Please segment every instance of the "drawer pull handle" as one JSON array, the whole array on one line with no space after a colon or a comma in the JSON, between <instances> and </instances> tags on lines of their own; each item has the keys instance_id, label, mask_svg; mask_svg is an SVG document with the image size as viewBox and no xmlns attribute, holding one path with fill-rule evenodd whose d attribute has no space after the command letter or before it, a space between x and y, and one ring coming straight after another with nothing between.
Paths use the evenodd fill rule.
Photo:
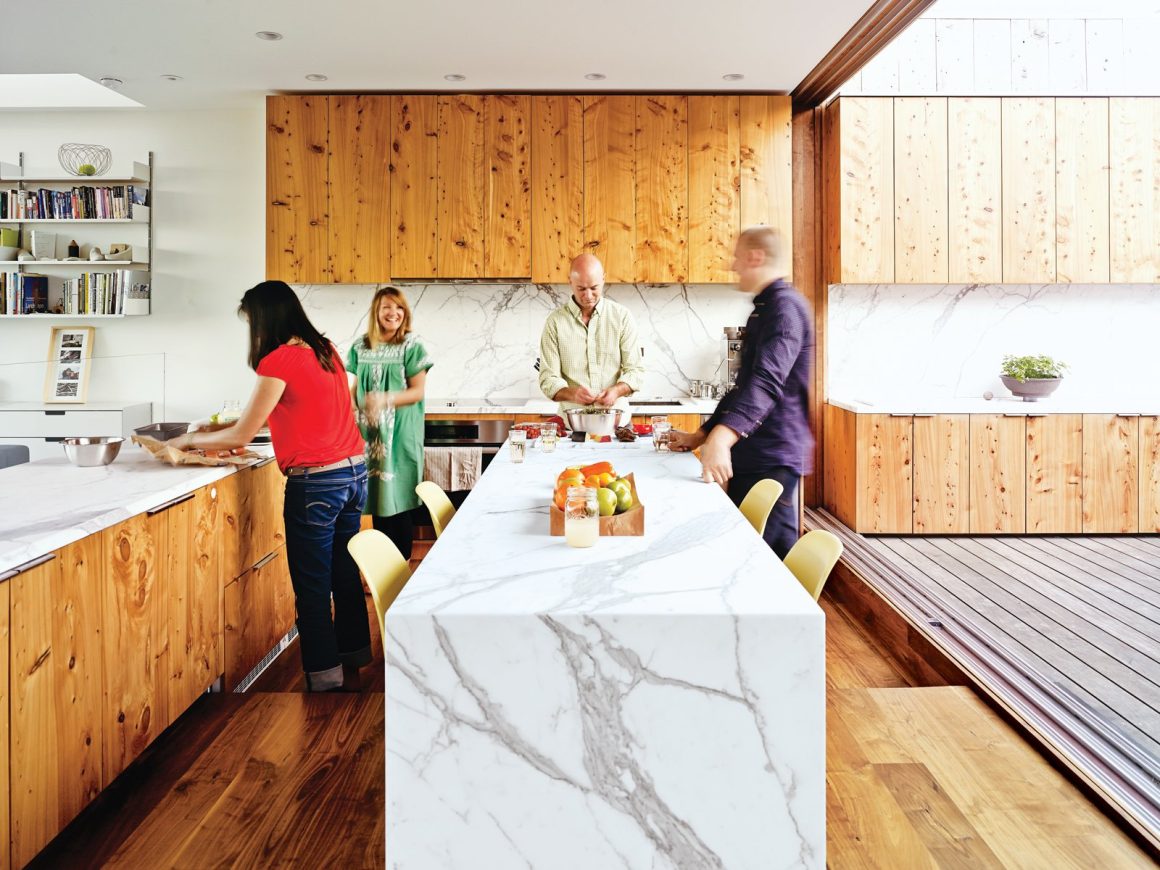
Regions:
<instances>
[{"instance_id":1,"label":"drawer pull handle","mask_svg":"<svg viewBox=\"0 0 1160 870\"><path fill-rule=\"evenodd\" d=\"M62 410L45 410L43 413L47 416L64 416L66 412Z\"/></svg>"},{"instance_id":2,"label":"drawer pull handle","mask_svg":"<svg viewBox=\"0 0 1160 870\"><path fill-rule=\"evenodd\" d=\"M6 571L0 574L0 581L6 581L18 575L48 562L56 558L56 553L48 553Z\"/></svg>"},{"instance_id":3,"label":"drawer pull handle","mask_svg":"<svg viewBox=\"0 0 1160 870\"><path fill-rule=\"evenodd\" d=\"M59 443L65 441L65 436L60 436L58 437L45 437L44 440L47 443Z\"/></svg>"},{"instance_id":4,"label":"drawer pull handle","mask_svg":"<svg viewBox=\"0 0 1160 870\"><path fill-rule=\"evenodd\" d=\"M252 570L259 570L271 561L278 555L276 551L269 554L253 565Z\"/></svg>"},{"instance_id":5,"label":"drawer pull handle","mask_svg":"<svg viewBox=\"0 0 1160 870\"><path fill-rule=\"evenodd\" d=\"M146 511L148 516L153 516L179 504L194 498L195 493L187 493Z\"/></svg>"},{"instance_id":6,"label":"drawer pull handle","mask_svg":"<svg viewBox=\"0 0 1160 870\"><path fill-rule=\"evenodd\" d=\"M275 457L268 457L261 460L252 465L251 468L256 469L260 468L274 461L275 461Z\"/></svg>"}]
</instances>

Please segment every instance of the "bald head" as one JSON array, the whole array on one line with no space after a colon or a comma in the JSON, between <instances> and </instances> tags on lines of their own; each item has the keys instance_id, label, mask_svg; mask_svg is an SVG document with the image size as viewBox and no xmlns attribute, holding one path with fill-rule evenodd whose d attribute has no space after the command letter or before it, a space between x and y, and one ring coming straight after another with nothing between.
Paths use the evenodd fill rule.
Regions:
<instances>
[{"instance_id":1,"label":"bald head","mask_svg":"<svg viewBox=\"0 0 1160 870\"><path fill-rule=\"evenodd\" d=\"M604 270L601 262L594 254L584 253L574 258L570 265L569 277L574 299L586 317L590 315L602 297L604 286Z\"/></svg>"}]
</instances>

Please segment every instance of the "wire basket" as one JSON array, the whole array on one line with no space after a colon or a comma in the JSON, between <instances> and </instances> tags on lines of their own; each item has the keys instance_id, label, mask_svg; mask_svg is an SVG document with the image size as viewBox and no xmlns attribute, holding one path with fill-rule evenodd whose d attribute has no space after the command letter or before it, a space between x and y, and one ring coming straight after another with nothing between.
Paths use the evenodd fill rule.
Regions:
<instances>
[{"instance_id":1,"label":"wire basket","mask_svg":"<svg viewBox=\"0 0 1160 870\"><path fill-rule=\"evenodd\" d=\"M63 169L69 173L78 177L99 176L103 175L109 170L111 163L111 151L108 147L96 145L75 143L64 143L58 150L58 159Z\"/></svg>"}]
</instances>

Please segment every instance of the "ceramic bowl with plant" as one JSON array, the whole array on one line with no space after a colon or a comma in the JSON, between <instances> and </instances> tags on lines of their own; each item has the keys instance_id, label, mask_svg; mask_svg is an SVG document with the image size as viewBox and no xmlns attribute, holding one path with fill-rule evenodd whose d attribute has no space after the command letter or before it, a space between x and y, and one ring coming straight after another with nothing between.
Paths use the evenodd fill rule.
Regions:
<instances>
[{"instance_id":1,"label":"ceramic bowl with plant","mask_svg":"<svg viewBox=\"0 0 1160 870\"><path fill-rule=\"evenodd\" d=\"M1067 364L1045 355L1032 355L1022 356L1006 355L1003 359L1001 374L1002 383L1016 396L1026 401L1034 401L1052 394L1061 383L1064 371L1068 368Z\"/></svg>"}]
</instances>

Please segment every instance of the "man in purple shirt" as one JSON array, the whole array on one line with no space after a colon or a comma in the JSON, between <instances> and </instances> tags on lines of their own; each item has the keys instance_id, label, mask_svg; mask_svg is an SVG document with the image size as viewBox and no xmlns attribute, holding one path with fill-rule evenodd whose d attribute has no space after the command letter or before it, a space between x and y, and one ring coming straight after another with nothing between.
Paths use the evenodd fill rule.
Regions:
<instances>
[{"instance_id":1,"label":"man in purple shirt","mask_svg":"<svg viewBox=\"0 0 1160 870\"><path fill-rule=\"evenodd\" d=\"M672 433L670 448L680 451L701 448L702 480L723 486L737 505L759 479L772 478L785 487L767 522L763 537L779 558L784 558L799 535L797 492L802 475L811 472L813 440L809 425L809 384L814 348L812 317L803 296L785 280L779 232L766 226L743 230L737 241L732 268L741 290L755 295L754 308L746 324L740 367L735 387L722 399L713 415L696 433Z\"/></svg>"}]
</instances>

